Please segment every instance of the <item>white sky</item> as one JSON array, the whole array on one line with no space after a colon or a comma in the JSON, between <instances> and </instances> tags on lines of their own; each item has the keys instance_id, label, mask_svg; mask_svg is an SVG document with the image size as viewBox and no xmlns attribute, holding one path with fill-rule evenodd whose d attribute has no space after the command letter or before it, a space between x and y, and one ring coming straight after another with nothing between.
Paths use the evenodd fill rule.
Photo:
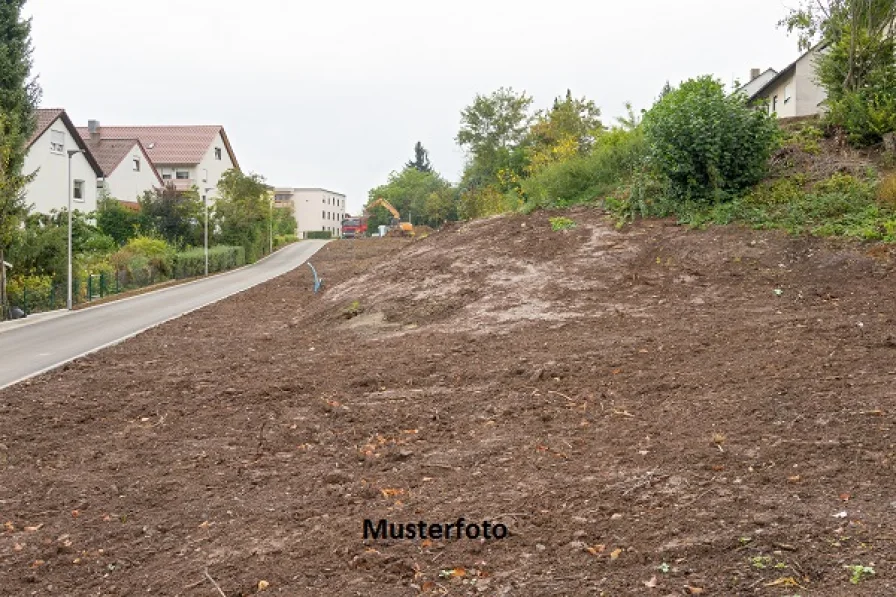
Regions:
<instances>
[{"instance_id":1,"label":"white sky","mask_svg":"<svg viewBox=\"0 0 896 597\"><path fill-rule=\"evenodd\" d=\"M505 86L528 91L542 108L568 89L595 101L603 110L605 123L623 112L626 99L638 108L649 107L667 79L672 82L711 73L728 83L736 76L745 82L752 67L781 69L798 56L796 41L775 25L796 0L377 0L30 0L25 10L34 18L35 68L44 91L43 107L64 107L78 126L94 118L107 125L172 124L223 124L244 170L258 172L277 186L319 186L348 194L350 211L359 211L371 189L411 158L415 141L423 141L436 168L447 178L457 181L465 158L455 142L460 112L475 96Z\"/></svg>"}]
</instances>

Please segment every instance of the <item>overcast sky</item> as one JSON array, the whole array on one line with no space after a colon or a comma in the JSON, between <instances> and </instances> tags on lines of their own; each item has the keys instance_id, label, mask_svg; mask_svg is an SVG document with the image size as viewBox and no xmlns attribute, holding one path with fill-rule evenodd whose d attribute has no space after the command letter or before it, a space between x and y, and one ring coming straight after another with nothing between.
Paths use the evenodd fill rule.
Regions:
<instances>
[{"instance_id":1,"label":"overcast sky","mask_svg":"<svg viewBox=\"0 0 896 597\"><path fill-rule=\"evenodd\" d=\"M541 108L570 88L576 96L586 95L602 108L606 122L623 113L626 99L638 108L649 107L667 79L674 83L701 74L714 74L729 84L735 76L745 81L751 67L782 69L798 56L796 41L775 25L796 0L377 0L126 0L30 0L25 9L33 18L35 68L44 91L43 107L64 107L78 126L94 118L107 125L218 124L224 125L243 169L260 173L274 185L322 187L348 194L350 211L358 211L369 191L411 158L415 141L422 141L437 169L448 179L458 180L465 157L454 141L461 111L475 96L505 86L529 92Z\"/></svg>"}]
</instances>

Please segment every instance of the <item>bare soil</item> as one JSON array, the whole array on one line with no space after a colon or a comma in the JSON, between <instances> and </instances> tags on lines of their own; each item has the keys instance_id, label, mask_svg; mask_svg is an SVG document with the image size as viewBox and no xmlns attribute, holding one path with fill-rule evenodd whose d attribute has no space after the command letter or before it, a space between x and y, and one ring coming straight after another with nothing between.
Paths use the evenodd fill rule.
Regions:
<instances>
[{"instance_id":1,"label":"bare soil","mask_svg":"<svg viewBox=\"0 0 896 597\"><path fill-rule=\"evenodd\" d=\"M568 232L551 232L547 213L495 218L455 226L421 239L333 241L312 260L325 280L324 292L313 295L309 270L303 268L0 394L0 526L0 595L347 595L372 596L437 595L896 595L896 494L894 422L896 407L896 252L885 246L846 245L731 228L691 231L657 220L616 231L596 210L563 213L578 223ZM458 518L505 523L511 535L503 540L363 540L364 519L453 524ZM873 568L850 583L852 565Z\"/></svg>"}]
</instances>

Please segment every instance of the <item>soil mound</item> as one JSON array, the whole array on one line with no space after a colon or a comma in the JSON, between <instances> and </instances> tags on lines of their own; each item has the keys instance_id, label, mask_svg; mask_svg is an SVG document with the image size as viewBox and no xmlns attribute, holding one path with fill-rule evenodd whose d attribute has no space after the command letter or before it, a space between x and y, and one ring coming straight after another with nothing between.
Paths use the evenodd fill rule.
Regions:
<instances>
[{"instance_id":1,"label":"soil mound","mask_svg":"<svg viewBox=\"0 0 896 597\"><path fill-rule=\"evenodd\" d=\"M312 259L326 286L316 295L306 267L0 394L0 595L215 595L211 577L228 597L261 594L304 595L893 595L896 591L894 416L896 409L896 256L890 247L846 245L731 228L695 231L652 220L619 231L598 212L582 209L562 213L577 225L564 232L552 232L548 213L493 218L454 226L422 239L334 240ZM466 524L501 523L510 533L503 540L364 537L365 520L452 525L462 516Z\"/></svg>"}]
</instances>

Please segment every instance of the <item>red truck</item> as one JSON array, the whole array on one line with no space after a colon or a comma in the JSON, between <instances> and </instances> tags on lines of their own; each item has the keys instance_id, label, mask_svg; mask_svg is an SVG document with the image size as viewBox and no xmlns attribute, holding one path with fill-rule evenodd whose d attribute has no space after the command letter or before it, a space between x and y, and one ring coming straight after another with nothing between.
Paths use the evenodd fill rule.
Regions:
<instances>
[{"instance_id":1,"label":"red truck","mask_svg":"<svg viewBox=\"0 0 896 597\"><path fill-rule=\"evenodd\" d=\"M342 221L342 238L356 238L366 236L367 228L367 218L361 217L348 217Z\"/></svg>"}]
</instances>

